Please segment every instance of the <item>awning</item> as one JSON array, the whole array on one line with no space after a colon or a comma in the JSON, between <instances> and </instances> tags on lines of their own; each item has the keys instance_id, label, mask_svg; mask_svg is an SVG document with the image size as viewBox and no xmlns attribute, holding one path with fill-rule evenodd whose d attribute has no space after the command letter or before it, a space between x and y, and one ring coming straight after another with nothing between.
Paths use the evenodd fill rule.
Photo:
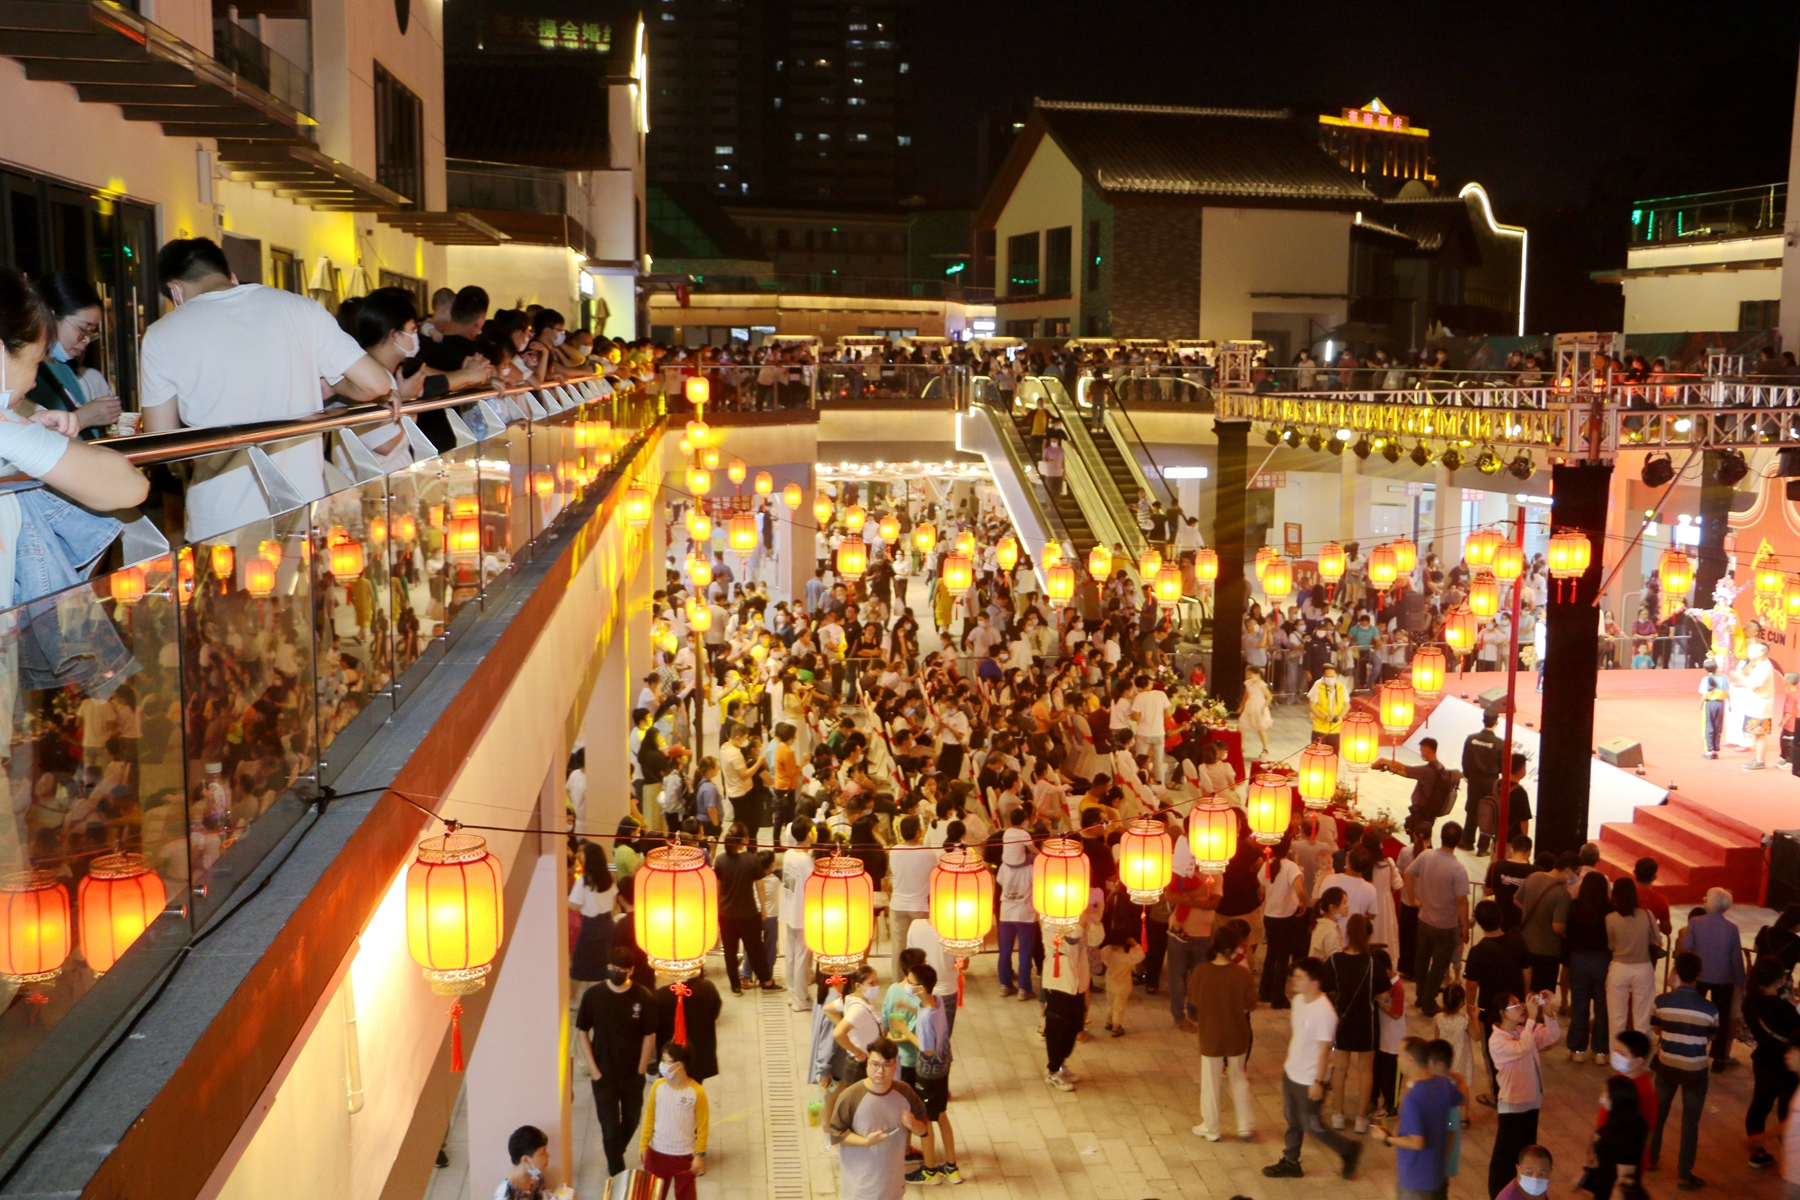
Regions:
<instances>
[{"instance_id":1,"label":"awning","mask_svg":"<svg viewBox=\"0 0 1800 1200\"><path fill-rule=\"evenodd\" d=\"M379 221L430 242L441 245L498 245L512 240L508 234L465 212L436 212L403 211L380 213Z\"/></svg>"}]
</instances>

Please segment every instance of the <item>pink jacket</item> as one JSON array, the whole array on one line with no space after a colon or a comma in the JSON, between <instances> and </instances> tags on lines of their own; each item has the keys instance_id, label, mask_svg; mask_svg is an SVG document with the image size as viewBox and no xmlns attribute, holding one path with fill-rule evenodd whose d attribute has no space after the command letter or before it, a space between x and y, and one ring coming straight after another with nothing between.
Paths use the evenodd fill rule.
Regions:
<instances>
[{"instance_id":1,"label":"pink jacket","mask_svg":"<svg viewBox=\"0 0 1800 1200\"><path fill-rule=\"evenodd\" d=\"M1560 1039L1560 1030L1554 1013L1546 1013L1542 1021L1527 1020L1516 1034L1509 1034L1496 1025L1490 1038L1489 1049L1498 1079L1497 1105L1511 1104L1529 1108L1540 1106L1543 1095L1539 1052Z\"/></svg>"}]
</instances>

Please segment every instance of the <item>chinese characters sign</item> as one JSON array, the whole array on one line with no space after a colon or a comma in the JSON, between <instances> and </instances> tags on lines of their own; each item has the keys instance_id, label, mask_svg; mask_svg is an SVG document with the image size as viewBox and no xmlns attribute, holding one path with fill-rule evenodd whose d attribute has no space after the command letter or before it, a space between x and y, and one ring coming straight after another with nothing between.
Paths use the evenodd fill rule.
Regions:
<instances>
[{"instance_id":1,"label":"chinese characters sign","mask_svg":"<svg viewBox=\"0 0 1800 1200\"><path fill-rule=\"evenodd\" d=\"M605 54L611 51L612 30L610 25L596 22L544 17L521 17L512 15L490 14L486 44L496 47L553 51L569 51Z\"/></svg>"}]
</instances>

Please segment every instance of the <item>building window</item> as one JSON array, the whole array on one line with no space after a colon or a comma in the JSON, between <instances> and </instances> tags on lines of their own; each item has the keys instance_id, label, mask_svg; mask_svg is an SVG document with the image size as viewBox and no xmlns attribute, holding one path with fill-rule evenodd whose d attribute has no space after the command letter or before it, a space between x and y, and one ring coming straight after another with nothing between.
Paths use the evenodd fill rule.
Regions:
<instances>
[{"instance_id":1,"label":"building window","mask_svg":"<svg viewBox=\"0 0 1800 1200\"><path fill-rule=\"evenodd\" d=\"M1048 337L1070 337L1071 318L1045 318L1043 336Z\"/></svg>"},{"instance_id":2,"label":"building window","mask_svg":"<svg viewBox=\"0 0 1800 1200\"><path fill-rule=\"evenodd\" d=\"M1036 232L1008 237L1007 243L1008 295L1037 294L1040 290L1040 235Z\"/></svg>"},{"instance_id":3,"label":"building window","mask_svg":"<svg viewBox=\"0 0 1800 1200\"><path fill-rule=\"evenodd\" d=\"M1778 324L1780 300L1751 300L1739 302L1739 319L1738 330L1743 331L1759 331L1776 329Z\"/></svg>"},{"instance_id":4,"label":"building window","mask_svg":"<svg viewBox=\"0 0 1800 1200\"><path fill-rule=\"evenodd\" d=\"M305 294L305 289L300 262L294 252L278 247L270 247L270 282L271 286L296 294Z\"/></svg>"},{"instance_id":5,"label":"building window","mask_svg":"<svg viewBox=\"0 0 1800 1200\"><path fill-rule=\"evenodd\" d=\"M377 182L407 197L411 209L424 209L426 205L423 190L423 113L421 99L379 64L374 69Z\"/></svg>"},{"instance_id":6,"label":"building window","mask_svg":"<svg viewBox=\"0 0 1800 1200\"><path fill-rule=\"evenodd\" d=\"M1072 273L1072 227L1060 227L1046 231L1044 237L1044 289L1047 294L1064 295L1071 293Z\"/></svg>"},{"instance_id":7,"label":"building window","mask_svg":"<svg viewBox=\"0 0 1800 1200\"><path fill-rule=\"evenodd\" d=\"M903 147L912 145L912 137L908 135L897 135L897 144Z\"/></svg>"},{"instance_id":8,"label":"building window","mask_svg":"<svg viewBox=\"0 0 1800 1200\"><path fill-rule=\"evenodd\" d=\"M1037 320L1033 319L1021 319L1006 321L1006 336L1030 340L1036 337Z\"/></svg>"},{"instance_id":9,"label":"building window","mask_svg":"<svg viewBox=\"0 0 1800 1200\"><path fill-rule=\"evenodd\" d=\"M1098 290L1101 286L1101 267L1103 259L1101 246L1102 224L1100 220L1089 220L1088 227L1086 265L1086 290Z\"/></svg>"},{"instance_id":10,"label":"building window","mask_svg":"<svg viewBox=\"0 0 1800 1200\"><path fill-rule=\"evenodd\" d=\"M868 135L865 133L858 133L854 135L853 141L862 142L868 142Z\"/></svg>"}]
</instances>

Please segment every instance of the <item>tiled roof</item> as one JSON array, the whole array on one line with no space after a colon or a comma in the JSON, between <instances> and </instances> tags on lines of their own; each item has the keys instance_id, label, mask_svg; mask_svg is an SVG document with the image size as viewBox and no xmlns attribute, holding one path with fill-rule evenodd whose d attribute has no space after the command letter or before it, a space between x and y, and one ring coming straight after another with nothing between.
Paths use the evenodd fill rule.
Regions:
<instances>
[{"instance_id":1,"label":"tiled roof","mask_svg":"<svg viewBox=\"0 0 1800 1200\"><path fill-rule=\"evenodd\" d=\"M1080 170L1105 192L1310 202L1349 207L1369 205L1375 198L1353 175L1320 149L1315 132L1290 120L1287 110L1248 110L1049 101L1039 99L1034 114Z\"/></svg>"},{"instance_id":2,"label":"tiled roof","mask_svg":"<svg viewBox=\"0 0 1800 1200\"><path fill-rule=\"evenodd\" d=\"M1422 250L1432 252L1442 249L1447 238L1458 232L1470 230L1470 216L1467 202L1460 195L1420 199L1383 201L1378 208L1365 214L1365 221L1371 218L1406 235ZM1466 245L1472 245L1471 239L1464 239Z\"/></svg>"}]
</instances>

